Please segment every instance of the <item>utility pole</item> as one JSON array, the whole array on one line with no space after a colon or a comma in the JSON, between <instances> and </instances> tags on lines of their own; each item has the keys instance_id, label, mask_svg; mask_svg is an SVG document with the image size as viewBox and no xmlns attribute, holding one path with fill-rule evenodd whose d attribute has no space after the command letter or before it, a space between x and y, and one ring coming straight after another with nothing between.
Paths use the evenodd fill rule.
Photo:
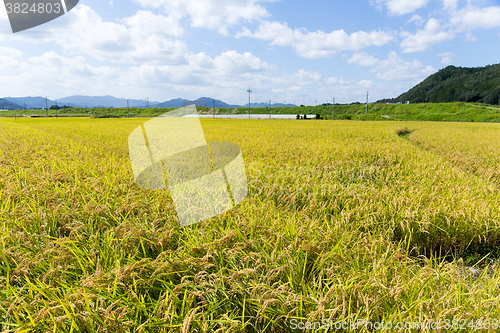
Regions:
<instances>
[{"instance_id":1,"label":"utility pole","mask_svg":"<svg viewBox=\"0 0 500 333\"><path fill-rule=\"evenodd\" d=\"M25 118L26 116L26 103L24 103L24 104Z\"/></svg>"},{"instance_id":2,"label":"utility pole","mask_svg":"<svg viewBox=\"0 0 500 333\"><path fill-rule=\"evenodd\" d=\"M130 117L129 112L129 99L127 99L127 117Z\"/></svg>"},{"instance_id":3,"label":"utility pole","mask_svg":"<svg viewBox=\"0 0 500 333\"><path fill-rule=\"evenodd\" d=\"M269 119L271 119L271 100L269 100Z\"/></svg>"},{"instance_id":4,"label":"utility pole","mask_svg":"<svg viewBox=\"0 0 500 333\"><path fill-rule=\"evenodd\" d=\"M47 97L45 97L46 106L47 116L48 118L49 114L47 103Z\"/></svg>"},{"instance_id":5,"label":"utility pole","mask_svg":"<svg viewBox=\"0 0 500 333\"><path fill-rule=\"evenodd\" d=\"M368 110L368 95L369 97L368 93L369 93L367 90L367 96L366 105L366 109L365 114L367 114Z\"/></svg>"},{"instance_id":6,"label":"utility pole","mask_svg":"<svg viewBox=\"0 0 500 333\"><path fill-rule=\"evenodd\" d=\"M56 118L58 118L58 109L57 100L56 103Z\"/></svg>"},{"instance_id":7,"label":"utility pole","mask_svg":"<svg viewBox=\"0 0 500 333\"><path fill-rule=\"evenodd\" d=\"M332 116L332 120L334 120L334 116L335 104L335 96L333 99L333 103Z\"/></svg>"},{"instance_id":8,"label":"utility pole","mask_svg":"<svg viewBox=\"0 0 500 333\"><path fill-rule=\"evenodd\" d=\"M249 104L248 108L249 118L250 120L250 96L252 92L250 88L246 91L249 93Z\"/></svg>"},{"instance_id":9,"label":"utility pole","mask_svg":"<svg viewBox=\"0 0 500 333\"><path fill-rule=\"evenodd\" d=\"M215 99L213 99L213 117L215 120Z\"/></svg>"}]
</instances>

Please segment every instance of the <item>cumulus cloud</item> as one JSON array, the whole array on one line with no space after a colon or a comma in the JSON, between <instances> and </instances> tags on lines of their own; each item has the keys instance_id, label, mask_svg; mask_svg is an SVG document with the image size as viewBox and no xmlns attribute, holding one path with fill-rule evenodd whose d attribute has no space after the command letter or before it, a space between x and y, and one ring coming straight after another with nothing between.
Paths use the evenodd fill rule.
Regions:
<instances>
[{"instance_id":1,"label":"cumulus cloud","mask_svg":"<svg viewBox=\"0 0 500 333\"><path fill-rule=\"evenodd\" d=\"M248 52L246 52L243 54L238 53L233 50L232 51L228 51L218 56L214 59L214 63L217 68L221 71L227 72L233 74L240 74L244 73L271 70L274 68Z\"/></svg>"},{"instance_id":2,"label":"cumulus cloud","mask_svg":"<svg viewBox=\"0 0 500 333\"><path fill-rule=\"evenodd\" d=\"M492 6L483 8L479 8L469 4L465 7L453 13L453 16L451 20L451 23L462 29L479 29L477 28L490 29L500 27L500 6Z\"/></svg>"},{"instance_id":3,"label":"cumulus cloud","mask_svg":"<svg viewBox=\"0 0 500 333\"><path fill-rule=\"evenodd\" d=\"M433 45L442 43L453 39L455 35L452 31L448 31L443 28L438 20L434 18L430 18L426 24L423 30L419 29L416 33L408 35L402 42L401 45L403 52L407 53L412 52L418 52L423 51Z\"/></svg>"},{"instance_id":4,"label":"cumulus cloud","mask_svg":"<svg viewBox=\"0 0 500 333\"><path fill-rule=\"evenodd\" d=\"M184 30L174 18L155 14L148 11L139 11L132 16L117 22L106 22L96 12L86 5L81 4L71 11L71 19L63 26L58 27L57 33L44 35L27 35L10 38L29 39L34 43L45 43L54 42L60 45L63 50L72 54L89 55L96 59L107 62L128 63L155 62L159 63L176 64L187 63L186 56L188 50L185 44L178 39L184 34Z\"/></svg>"},{"instance_id":5,"label":"cumulus cloud","mask_svg":"<svg viewBox=\"0 0 500 333\"><path fill-rule=\"evenodd\" d=\"M386 7L390 15L401 15L408 14L412 13L421 8L425 7L430 0L376 0L374 3L379 7Z\"/></svg>"},{"instance_id":6,"label":"cumulus cloud","mask_svg":"<svg viewBox=\"0 0 500 333\"><path fill-rule=\"evenodd\" d=\"M26 60L20 59L11 62L9 66L15 63L18 67L12 72L12 67L1 71L0 78L0 88L12 96L25 96L27 91L33 96L49 95L56 96L63 92L83 94L93 94L97 91L103 92L113 90L115 93L120 87L121 79L125 79L122 70L105 66L96 67L89 65L83 57L65 57L60 55L53 51L51 51L35 57L31 57ZM57 73L57 80L54 80L54 73ZM0 63L4 64L3 58Z\"/></svg>"},{"instance_id":7,"label":"cumulus cloud","mask_svg":"<svg viewBox=\"0 0 500 333\"><path fill-rule=\"evenodd\" d=\"M387 81L393 81L420 80L432 74L436 71L432 66L425 66L419 61L415 59L411 62L406 61L394 51L391 51L386 60L380 60L363 52L354 54L348 61L348 63L353 63L367 67L373 67L371 71L378 78Z\"/></svg>"},{"instance_id":8,"label":"cumulus cloud","mask_svg":"<svg viewBox=\"0 0 500 333\"><path fill-rule=\"evenodd\" d=\"M379 64L380 60L377 59L372 56L367 54L368 53L361 52L363 53L355 53L351 58L347 60L349 64L354 63L359 65L368 67L372 67L378 64Z\"/></svg>"},{"instance_id":9,"label":"cumulus cloud","mask_svg":"<svg viewBox=\"0 0 500 333\"><path fill-rule=\"evenodd\" d=\"M423 24L425 20L419 15L415 14L409 19L407 23L411 23L413 22L417 25L421 25Z\"/></svg>"},{"instance_id":10,"label":"cumulus cloud","mask_svg":"<svg viewBox=\"0 0 500 333\"><path fill-rule=\"evenodd\" d=\"M23 52L19 50L9 47L0 46L0 54L2 54L8 56L16 57L17 58L22 56L23 54Z\"/></svg>"},{"instance_id":11,"label":"cumulus cloud","mask_svg":"<svg viewBox=\"0 0 500 333\"><path fill-rule=\"evenodd\" d=\"M369 90L374 99L394 95L402 91L398 82L385 86L369 80L351 81L336 77L323 78L322 73L300 69L292 74L278 75L274 67L250 53L239 53L233 50L222 53L214 57L201 53L187 55L187 64L177 65L144 64L126 67L121 64L98 66L92 64L81 56L65 56L52 51L26 59L23 53L11 48L1 48L0 52L11 55L0 57L0 89L10 96L24 96L28 90L31 95L47 96L52 99L74 94L91 95L110 95L126 98L143 98L148 95L151 100L165 100L178 97L193 99L202 96L213 96L234 104L244 104L247 97L246 91L250 85L254 93L251 98L258 103L267 100L292 102L295 98L300 103L313 104L315 98L321 103L331 98L334 91L338 102L349 102L360 99L360 94ZM58 81L53 79L54 73L58 73ZM389 59L386 63L394 65L393 59Z\"/></svg>"},{"instance_id":12,"label":"cumulus cloud","mask_svg":"<svg viewBox=\"0 0 500 333\"><path fill-rule=\"evenodd\" d=\"M314 59L331 57L342 51L349 50L353 50L358 51L373 46L381 46L386 44L393 40L394 38L392 33L380 31L373 31L369 33L362 31L355 32L349 35L343 30L338 30L328 33L321 31L309 32L304 29L298 29L292 30L286 23L274 22L265 22L260 25L258 30L252 33L250 30L246 29L236 35L236 37L251 37L266 40L270 40L272 45L287 46L294 48L296 52L300 57Z\"/></svg>"},{"instance_id":13,"label":"cumulus cloud","mask_svg":"<svg viewBox=\"0 0 500 333\"><path fill-rule=\"evenodd\" d=\"M315 71L313 72L300 69L295 75L296 80L294 81L298 84L301 85L305 85L313 83L321 82L322 80L322 76L319 72Z\"/></svg>"},{"instance_id":14,"label":"cumulus cloud","mask_svg":"<svg viewBox=\"0 0 500 333\"><path fill-rule=\"evenodd\" d=\"M466 36L465 41L470 42L476 42L477 40L477 38L471 33L467 33Z\"/></svg>"},{"instance_id":15,"label":"cumulus cloud","mask_svg":"<svg viewBox=\"0 0 500 333\"><path fill-rule=\"evenodd\" d=\"M456 10L458 5L458 0L442 0L444 8L450 10Z\"/></svg>"},{"instance_id":16,"label":"cumulus cloud","mask_svg":"<svg viewBox=\"0 0 500 333\"><path fill-rule=\"evenodd\" d=\"M146 61L155 61L163 63L176 64L185 63L185 56L188 50L185 44L176 38L182 36L183 30L175 19L145 11L140 11L130 17L123 19L120 23L108 22L103 21L99 15L90 8L84 5L80 5L75 8L74 18L70 23L63 38L58 34L56 42L60 44L65 50L79 54L88 54L99 60L103 60L119 62L138 63Z\"/></svg>"},{"instance_id":17,"label":"cumulus cloud","mask_svg":"<svg viewBox=\"0 0 500 333\"><path fill-rule=\"evenodd\" d=\"M452 52L444 52L446 53L441 53L436 56L438 57L442 57L441 62L443 65L447 65L451 64L454 61L456 54Z\"/></svg>"},{"instance_id":18,"label":"cumulus cloud","mask_svg":"<svg viewBox=\"0 0 500 333\"><path fill-rule=\"evenodd\" d=\"M466 32L465 41L470 42L474 42L478 39L470 32L476 29L491 29L500 27L500 6L478 7L479 1L467 1L461 8L459 0L441 0L442 4L442 13L446 22L443 26L437 18L430 18L427 22L424 29L420 29L414 33L403 32L399 35L405 39L400 43L404 52L419 52L428 49L430 46L443 43L453 39L456 34ZM407 23L414 22L418 24L422 18L415 14Z\"/></svg>"},{"instance_id":19,"label":"cumulus cloud","mask_svg":"<svg viewBox=\"0 0 500 333\"><path fill-rule=\"evenodd\" d=\"M176 0L134 0L143 6L155 8L162 8L168 13L174 13L179 17L190 17L192 27L212 29L217 30L222 34L227 35L229 28L241 22L258 20L270 16L267 10L258 3L261 2L271 2L276 0L186 0L182 1Z\"/></svg>"},{"instance_id":20,"label":"cumulus cloud","mask_svg":"<svg viewBox=\"0 0 500 333\"><path fill-rule=\"evenodd\" d=\"M52 51L23 60L21 51L10 48L0 46L0 89L10 95L26 95L27 90L33 95L43 95L56 96L76 94L88 95L103 94L121 97L136 98L147 96L163 96L158 99L165 98L166 90L169 95L178 92L191 98L194 94L219 96L222 91L234 91L238 85L246 85L250 82L269 82L268 74L273 72L273 67L250 53L239 53L233 50L225 52L212 58L204 53L193 54L187 55L187 64L177 65L145 64L137 66L126 67L117 63L115 67L109 66L93 66L82 56L64 56ZM58 80L54 81L54 73L57 73Z\"/></svg>"}]
</instances>

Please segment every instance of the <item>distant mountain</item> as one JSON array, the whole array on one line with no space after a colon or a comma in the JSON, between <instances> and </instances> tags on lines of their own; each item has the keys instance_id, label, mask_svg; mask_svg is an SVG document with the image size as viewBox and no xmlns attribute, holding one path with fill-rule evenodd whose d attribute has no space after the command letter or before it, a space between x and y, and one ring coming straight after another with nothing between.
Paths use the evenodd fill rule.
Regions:
<instances>
[{"instance_id":1,"label":"distant mountain","mask_svg":"<svg viewBox=\"0 0 500 333\"><path fill-rule=\"evenodd\" d=\"M385 101L398 102L402 100L414 103L430 102L435 103L463 101L466 102L480 102L488 104L500 104L500 64L483 67L471 68L449 66L430 76L407 92L391 100L382 100Z\"/></svg>"},{"instance_id":2,"label":"distant mountain","mask_svg":"<svg viewBox=\"0 0 500 333\"><path fill-rule=\"evenodd\" d=\"M110 96L84 96L76 95L62 98L57 101L59 106L66 105L71 106L71 104L81 107L97 108L122 107L127 107L127 99L121 98L117 98ZM129 107L137 107L144 108L146 105L146 101L137 99L129 99ZM151 106L160 102L156 101L149 101L149 105Z\"/></svg>"},{"instance_id":3,"label":"distant mountain","mask_svg":"<svg viewBox=\"0 0 500 333\"><path fill-rule=\"evenodd\" d=\"M64 106L80 107L81 106L71 103L61 103L57 101L51 100L44 97L5 97L4 99L8 100L19 105L24 109L25 103L27 109L43 109L47 106L49 108L54 105Z\"/></svg>"},{"instance_id":4,"label":"distant mountain","mask_svg":"<svg viewBox=\"0 0 500 333\"><path fill-rule=\"evenodd\" d=\"M179 108L185 105L190 103L199 106L214 107L214 98L203 97L193 101L185 99L178 98L163 102L155 105L151 105L151 107L156 108ZM237 105L230 105L224 102L219 100L215 100L215 108L229 108L240 107Z\"/></svg>"},{"instance_id":5,"label":"distant mountain","mask_svg":"<svg viewBox=\"0 0 500 333\"><path fill-rule=\"evenodd\" d=\"M21 107L21 106L6 99L1 99L0 97L0 109L13 110L19 109L23 109L25 107Z\"/></svg>"},{"instance_id":6,"label":"distant mountain","mask_svg":"<svg viewBox=\"0 0 500 333\"><path fill-rule=\"evenodd\" d=\"M17 104L23 108L26 103L26 107L30 109L37 108L45 108L46 104L46 100L45 97L5 97L3 98L13 103ZM49 99L47 99L47 106L49 107L56 104L55 103L55 102Z\"/></svg>"},{"instance_id":7,"label":"distant mountain","mask_svg":"<svg viewBox=\"0 0 500 333\"><path fill-rule=\"evenodd\" d=\"M122 108L127 107L127 99L121 98L117 98L110 96L86 96L76 95L53 100L47 99L47 106L50 107L57 104L61 107L65 105L74 107L103 108L107 108L111 107L118 108ZM179 108L186 105L195 104L198 106L205 106L211 108L214 106L214 98L202 97L193 101L179 98L166 101L161 103L156 101L149 101L149 107L154 108ZM46 104L46 97L5 97L4 100L13 104L10 108L16 108L23 109L25 104L27 109L45 108ZM215 99L215 108L248 108L248 104L242 106L228 104L220 100ZM137 99L129 99L129 106L136 108L144 108L146 105L146 101ZM272 107L294 107L294 104L290 104L274 103ZM262 107L267 107L268 103L251 103L251 108Z\"/></svg>"}]
</instances>

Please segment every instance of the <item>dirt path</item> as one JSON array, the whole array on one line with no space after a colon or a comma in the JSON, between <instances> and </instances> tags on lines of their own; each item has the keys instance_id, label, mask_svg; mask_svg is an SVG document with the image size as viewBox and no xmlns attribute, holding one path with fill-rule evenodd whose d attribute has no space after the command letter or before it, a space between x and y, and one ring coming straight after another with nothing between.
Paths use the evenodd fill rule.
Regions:
<instances>
[{"instance_id":1,"label":"dirt path","mask_svg":"<svg viewBox=\"0 0 500 333\"><path fill-rule=\"evenodd\" d=\"M500 110L500 108L488 107L476 105L473 105L471 106L483 108L496 110Z\"/></svg>"}]
</instances>

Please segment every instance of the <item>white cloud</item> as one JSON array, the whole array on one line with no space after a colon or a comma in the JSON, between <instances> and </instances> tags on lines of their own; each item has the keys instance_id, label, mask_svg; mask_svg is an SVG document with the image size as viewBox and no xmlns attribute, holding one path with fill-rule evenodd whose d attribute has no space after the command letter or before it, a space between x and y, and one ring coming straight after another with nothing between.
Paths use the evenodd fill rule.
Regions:
<instances>
[{"instance_id":1,"label":"white cloud","mask_svg":"<svg viewBox=\"0 0 500 333\"><path fill-rule=\"evenodd\" d=\"M13 71L23 69L23 65L19 60L14 57L3 54L1 54L0 57L0 68L3 72L7 72L12 73Z\"/></svg>"},{"instance_id":2,"label":"white cloud","mask_svg":"<svg viewBox=\"0 0 500 333\"><path fill-rule=\"evenodd\" d=\"M492 6L481 8L476 6L486 3L483 1L474 1L468 0L464 6L459 8L460 1L456 0L441 0L443 8L442 11L448 22L447 24L443 25L435 18L429 19L424 29L419 30L415 33L409 34L406 32L400 34L404 39L401 44L403 52L417 52L426 50L430 46L443 43L453 39L456 33L467 32L465 39L468 42L474 42L478 40L470 31L477 29L491 29L500 27L500 6ZM415 15L407 22L419 22L419 16Z\"/></svg>"},{"instance_id":3,"label":"white cloud","mask_svg":"<svg viewBox=\"0 0 500 333\"><path fill-rule=\"evenodd\" d=\"M149 11L141 11L130 17L123 19L123 21L130 29L132 33L139 33L142 35L154 35L178 37L182 37L185 32L176 19L171 16L166 17L162 15L156 15Z\"/></svg>"},{"instance_id":4,"label":"white cloud","mask_svg":"<svg viewBox=\"0 0 500 333\"><path fill-rule=\"evenodd\" d=\"M436 70L431 66L425 66L419 61L415 59L411 62L404 61L395 51L391 51L387 59L380 62L373 70L379 79L390 81L397 80L405 81L406 80L419 81L436 72Z\"/></svg>"},{"instance_id":5,"label":"white cloud","mask_svg":"<svg viewBox=\"0 0 500 333\"><path fill-rule=\"evenodd\" d=\"M319 87L318 91L327 96L332 96L325 102L332 103L331 97L336 97L335 101L338 103L343 103L356 101L360 101L364 102L366 99L366 94L367 90L370 90L370 95L373 101L375 96L380 97L380 92L374 92L373 89L378 86L372 80L362 80L357 82L344 80L341 78L331 77L324 80L324 84ZM387 96L387 91L382 92L383 96ZM320 104L326 101L318 101Z\"/></svg>"},{"instance_id":6,"label":"white cloud","mask_svg":"<svg viewBox=\"0 0 500 333\"><path fill-rule=\"evenodd\" d=\"M390 15L401 15L408 14L412 13L421 8L425 7L430 0L376 0L375 4L379 6L379 7L383 6L387 7Z\"/></svg>"},{"instance_id":7,"label":"white cloud","mask_svg":"<svg viewBox=\"0 0 500 333\"><path fill-rule=\"evenodd\" d=\"M51 51L36 57L31 57L26 60L16 60L17 67L15 72L10 72L11 68L7 70L2 70L0 76L0 89L11 96L26 96L28 91L30 95L35 96L56 95L60 96L61 92L84 94L95 94L96 91L104 92L109 91L116 93L120 88L121 79L128 79L123 74L122 70L106 66L94 67L88 64L83 57L79 57L71 58L58 55L55 51ZM54 80L55 75L57 76L57 80ZM4 63L3 58L0 63Z\"/></svg>"},{"instance_id":8,"label":"white cloud","mask_svg":"<svg viewBox=\"0 0 500 333\"><path fill-rule=\"evenodd\" d=\"M179 18L188 16L191 20L191 26L194 27L212 29L218 30L222 34L227 35L227 29L243 21L249 21L258 20L270 16L266 9L257 3L262 2L271 2L275 0L186 0L182 1L178 0L134 0L143 6L157 8L163 7L166 13L175 13Z\"/></svg>"},{"instance_id":9,"label":"white cloud","mask_svg":"<svg viewBox=\"0 0 500 333\"><path fill-rule=\"evenodd\" d=\"M22 56L23 54L23 52L19 50L10 47L6 47L0 46L0 54L2 54L8 56L12 56L18 58Z\"/></svg>"},{"instance_id":10,"label":"white cloud","mask_svg":"<svg viewBox=\"0 0 500 333\"><path fill-rule=\"evenodd\" d=\"M24 60L21 51L3 48L0 51L11 52L11 57L0 57L0 89L8 96L25 96L27 91L34 96L47 96L52 99L76 94L87 95L109 95L126 98L143 98L148 95L151 100L163 101L178 97L193 99L203 96L212 96L233 104L245 104L247 96L246 91L250 85L254 93L251 99L256 102L271 100L304 103L313 104L315 98L322 104L328 98L331 102L332 92L337 98L337 102L349 102L362 99L361 95L370 89L370 95L373 100L395 95L403 90L398 82L389 85L377 84L369 80L351 81L336 77L323 78L319 72L300 69L291 75L277 75L274 68L259 58L249 53L238 53L234 51L228 51L214 57L201 53L187 55L187 64L177 65L167 65L145 64L138 66L126 67L116 63L116 67L91 65L83 56L67 57L52 51ZM396 63L392 58L387 61L391 66ZM54 73L57 73L58 80L54 80Z\"/></svg>"},{"instance_id":11,"label":"white cloud","mask_svg":"<svg viewBox=\"0 0 500 333\"><path fill-rule=\"evenodd\" d=\"M331 57L342 51L349 50L353 50L358 51L373 46L381 46L386 44L394 39L392 32L373 31L369 33L362 31L355 32L350 35L343 30L338 30L328 33L321 31L313 32L309 32L304 29L298 29L292 30L286 23L272 22L265 22L260 25L258 30L253 33L250 30L246 29L236 35L237 38L243 36L256 38L266 40L270 40L272 45L287 46L293 47L300 57L314 59Z\"/></svg>"},{"instance_id":12,"label":"white cloud","mask_svg":"<svg viewBox=\"0 0 500 333\"><path fill-rule=\"evenodd\" d=\"M444 65L448 65L452 63L454 61L456 54L452 52L444 52L446 53L441 53L436 56L438 57L442 57L441 63Z\"/></svg>"},{"instance_id":13,"label":"white cloud","mask_svg":"<svg viewBox=\"0 0 500 333\"><path fill-rule=\"evenodd\" d=\"M458 0L442 0L444 8L450 10L456 10L458 5Z\"/></svg>"},{"instance_id":14,"label":"white cloud","mask_svg":"<svg viewBox=\"0 0 500 333\"><path fill-rule=\"evenodd\" d=\"M4 6L0 6L0 19L8 19L7 10L6 12L6 7Z\"/></svg>"},{"instance_id":15,"label":"white cloud","mask_svg":"<svg viewBox=\"0 0 500 333\"><path fill-rule=\"evenodd\" d=\"M402 41L401 45L403 52L407 53L412 52L418 52L426 50L430 46L448 41L454 38L454 33L451 31L445 31L437 19L431 17L426 24L424 29L422 30L419 29L415 34L411 34Z\"/></svg>"},{"instance_id":16,"label":"white cloud","mask_svg":"<svg viewBox=\"0 0 500 333\"><path fill-rule=\"evenodd\" d=\"M295 75L296 80L297 84L302 85L307 85L313 83L321 82L322 80L322 76L319 72L315 71L313 72L300 69Z\"/></svg>"},{"instance_id":17,"label":"white cloud","mask_svg":"<svg viewBox=\"0 0 500 333\"><path fill-rule=\"evenodd\" d=\"M415 59L411 62L408 62L403 59L393 51L391 51L386 60L380 60L365 53L355 53L348 61L348 63L353 63L367 67L374 67L371 71L377 78L388 81L420 80L430 75L436 71L432 66L425 66L419 61Z\"/></svg>"},{"instance_id":18,"label":"white cloud","mask_svg":"<svg viewBox=\"0 0 500 333\"><path fill-rule=\"evenodd\" d=\"M269 90L272 80L264 74L272 73L273 67L250 53L241 54L234 51L227 51L213 58L203 53L191 54L187 57L188 63L181 65L159 65L151 64L127 67L120 65L116 67L90 65L83 56L65 57L53 51L23 60L15 59L23 54L19 51L8 48L0 48L0 90L11 96L24 96L28 90L31 95L57 96L77 94L88 95L111 95L119 97L137 98L149 96L164 100L166 91L168 96L179 93L174 97L184 96L192 98L209 95L220 97L229 96L240 86L245 86L251 81ZM58 80L54 81L54 73L57 73ZM286 87L290 84L288 80L284 80Z\"/></svg>"},{"instance_id":19,"label":"white cloud","mask_svg":"<svg viewBox=\"0 0 500 333\"><path fill-rule=\"evenodd\" d=\"M465 41L470 42L476 42L477 40L477 39L473 34L469 32L469 33L466 34L466 36Z\"/></svg>"},{"instance_id":20,"label":"white cloud","mask_svg":"<svg viewBox=\"0 0 500 333\"><path fill-rule=\"evenodd\" d=\"M476 29L480 28L489 29L493 28L500 27L500 6L494 6L483 8L479 8L469 5L465 7L454 13L452 18L451 23L462 29Z\"/></svg>"},{"instance_id":21,"label":"white cloud","mask_svg":"<svg viewBox=\"0 0 500 333\"><path fill-rule=\"evenodd\" d=\"M240 74L244 73L271 70L274 68L248 52L246 52L243 54L238 53L232 49L232 51L228 51L215 58L214 61L215 66L221 71L228 73L235 74Z\"/></svg>"},{"instance_id":22,"label":"white cloud","mask_svg":"<svg viewBox=\"0 0 500 333\"><path fill-rule=\"evenodd\" d=\"M61 27L57 33L46 36L44 42L51 41L57 43L68 53L83 55L89 55L99 60L108 62L131 63L153 62L164 64L181 64L187 62L186 56L188 52L186 45L176 38L181 37L185 31L174 18L154 14L148 11L138 11L135 15L125 18L119 23L103 21L101 17L88 6L81 4L71 11L72 17L67 25ZM30 38L29 34L23 38Z\"/></svg>"},{"instance_id":23,"label":"white cloud","mask_svg":"<svg viewBox=\"0 0 500 333\"><path fill-rule=\"evenodd\" d=\"M416 15L413 15L407 23L410 23L415 22L416 25L422 25L424 21L424 20L420 15L414 14Z\"/></svg>"},{"instance_id":24,"label":"white cloud","mask_svg":"<svg viewBox=\"0 0 500 333\"><path fill-rule=\"evenodd\" d=\"M363 53L355 53L351 58L347 60L349 64L354 63L359 65L368 67L372 67L378 64L381 61L371 56L366 53L362 52Z\"/></svg>"}]
</instances>

